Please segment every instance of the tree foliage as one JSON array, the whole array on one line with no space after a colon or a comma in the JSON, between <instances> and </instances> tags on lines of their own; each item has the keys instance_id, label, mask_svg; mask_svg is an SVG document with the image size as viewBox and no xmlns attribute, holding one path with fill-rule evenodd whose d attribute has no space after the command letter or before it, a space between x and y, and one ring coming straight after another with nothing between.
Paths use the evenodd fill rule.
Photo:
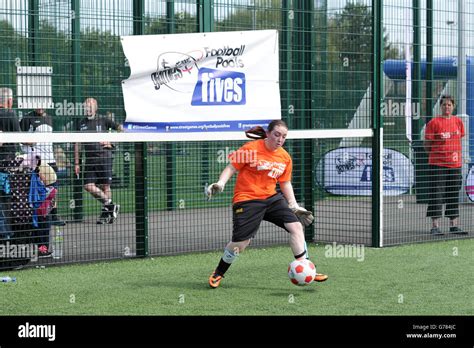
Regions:
<instances>
[{"instance_id":1,"label":"tree foliage","mask_svg":"<svg viewBox=\"0 0 474 348\"><path fill-rule=\"evenodd\" d=\"M347 127L371 82L373 73L373 35L371 7L359 2L348 2L341 11L328 18L328 70L332 72L328 76L328 85L326 97L327 108L338 110L339 115L335 115L334 119L340 122L332 125L336 127ZM384 28L383 37L383 44L384 58L399 58L401 54L396 47L391 46L388 34Z\"/></svg>"},{"instance_id":2,"label":"tree foliage","mask_svg":"<svg viewBox=\"0 0 474 348\"><path fill-rule=\"evenodd\" d=\"M128 77L129 72L122 49L119 36L108 28L92 27L81 28L80 39L80 57L73 57L72 52L73 41L69 29L61 27L54 22L46 20L40 21L35 43L35 54L31 50L31 42L26 34L17 30L7 20L0 20L0 37L2 41L2 48L0 52L0 84L14 86L16 82L16 64L48 66L53 66L53 97L60 102L72 98L72 62L77 58L81 65L81 83L82 96L96 96L99 100L99 105L107 109L122 110L121 80ZM371 81L373 55L372 50L373 32L370 6L357 2L348 2L342 10L331 15L318 7L312 17L314 43L312 47L314 60L322 72L318 74L317 89L323 91L325 107L334 110L343 110L345 119L349 120ZM229 4L215 13L214 31L264 29L279 29L281 35L286 34L285 30L289 30L293 39L295 32L294 21L296 17L294 11L282 12L280 0L254 0L256 2ZM196 14L185 12L176 12L171 20L165 15L153 16L148 14L143 18L144 34L186 33L198 31L198 19ZM281 47L287 58L280 70L289 72L300 69L298 59L298 52L303 48L295 47L291 40L286 47ZM400 52L390 44L388 34L384 31L384 50L385 58L400 58ZM282 78L292 77L284 72ZM284 27L284 18L289 27ZM288 2L293 7L295 2Z\"/></svg>"},{"instance_id":3,"label":"tree foliage","mask_svg":"<svg viewBox=\"0 0 474 348\"><path fill-rule=\"evenodd\" d=\"M372 24L371 7L361 3L355 3L349 2L340 13L337 13L330 21L331 32L334 34L333 44L336 51L340 52L341 56L347 58L352 62L357 63L366 63L370 64L372 54L373 31ZM384 27L383 32L384 58L399 58L401 54L397 49L393 47L389 41L389 36Z\"/></svg>"}]
</instances>

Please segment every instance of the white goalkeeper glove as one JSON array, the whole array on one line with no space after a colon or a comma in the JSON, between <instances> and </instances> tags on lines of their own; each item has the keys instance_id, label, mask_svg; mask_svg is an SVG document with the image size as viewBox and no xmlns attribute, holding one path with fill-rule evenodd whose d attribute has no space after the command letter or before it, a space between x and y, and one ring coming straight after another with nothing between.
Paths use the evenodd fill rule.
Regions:
<instances>
[{"instance_id":1,"label":"white goalkeeper glove","mask_svg":"<svg viewBox=\"0 0 474 348\"><path fill-rule=\"evenodd\" d=\"M218 194L216 193L221 193L224 189L225 185L223 182L217 181L219 182L211 184L206 188L205 193L209 201L212 197L212 196Z\"/></svg>"},{"instance_id":2,"label":"white goalkeeper glove","mask_svg":"<svg viewBox=\"0 0 474 348\"><path fill-rule=\"evenodd\" d=\"M290 208L297 217L302 225L306 227L312 224L314 220L314 217L312 213L304 208L300 206L295 202L291 202L289 205Z\"/></svg>"}]
</instances>

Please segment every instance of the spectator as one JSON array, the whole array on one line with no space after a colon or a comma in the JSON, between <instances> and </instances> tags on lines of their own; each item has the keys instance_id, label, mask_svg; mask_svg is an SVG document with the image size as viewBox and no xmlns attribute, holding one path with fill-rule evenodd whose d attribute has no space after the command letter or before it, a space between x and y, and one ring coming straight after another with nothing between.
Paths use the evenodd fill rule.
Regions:
<instances>
[{"instance_id":1,"label":"spectator","mask_svg":"<svg viewBox=\"0 0 474 348\"><path fill-rule=\"evenodd\" d=\"M0 132L20 132L19 122L16 113L12 110L13 104L13 93L12 89L8 88L0 88ZM1 162L10 160L14 159L15 155L19 150L18 146L14 143L0 143L0 169L2 165Z\"/></svg>"},{"instance_id":2,"label":"spectator","mask_svg":"<svg viewBox=\"0 0 474 348\"><path fill-rule=\"evenodd\" d=\"M431 217L432 223L431 234L436 235L442 235L439 225L439 221L443 214L443 204L446 204L444 214L450 221L449 233L466 234L458 225L459 211L459 193L462 183L462 148L461 139L466 134L462 120L456 116L452 115L454 108L454 99L450 96L442 96L440 104L442 114L434 118L427 124L425 134L425 148L429 155L428 161L431 178L431 183L430 198L427 211L427 217Z\"/></svg>"},{"instance_id":3,"label":"spectator","mask_svg":"<svg viewBox=\"0 0 474 348\"><path fill-rule=\"evenodd\" d=\"M112 178L113 156L114 145L109 142L92 143L84 143L83 146L85 153L85 164L83 168L85 184L83 188L102 204L101 213L96 224L114 223L119 213L120 206L112 202L112 194L111 190ZM105 117L100 117L97 112L98 108L97 100L93 98L87 98L84 104L86 117L79 122L77 131L84 132L104 132L112 130L122 131L122 126ZM80 169L80 144L76 142L74 152L75 174L79 177Z\"/></svg>"},{"instance_id":4,"label":"spectator","mask_svg":"<svg viewBox=\"0 0 474 348\"><path fill-rule=\"evenodd\" d=\"M8 213L10 209L10 198L8 194L6 177L7 177L6 168L11 160L13 160L18 149L17 145L13 143L3 143L0 141L0 219L0 239L8 239L12 237L11 227L8 220ZM13 91L9 88L0 88L0 132L19 132L20 130L19 123L16 114L12 109L13 105Z\"/></svg>"},{"instance_id":5,"label":"spectator","mask_svg":"<svg viewBox=\"0 0 474 348\"><path fill-rule=\"evenodd\" d=\"M26 115L20 122L20 127L22 131L27 132L53 133L53 130L51 117L47 114L43 108L38 108ZM57 176L58 168L54 155L53 144L50 142L44 142L42 143L23 143L24 147L24 152L29 153L33 153L40 156L41 161L48 164L54 171ZM56 203L51 212L51 223L54 225L63 226L66 224L63 220L58 218ZM58 182L53 185L57 188Z\"/></svg>"}]
</instances>

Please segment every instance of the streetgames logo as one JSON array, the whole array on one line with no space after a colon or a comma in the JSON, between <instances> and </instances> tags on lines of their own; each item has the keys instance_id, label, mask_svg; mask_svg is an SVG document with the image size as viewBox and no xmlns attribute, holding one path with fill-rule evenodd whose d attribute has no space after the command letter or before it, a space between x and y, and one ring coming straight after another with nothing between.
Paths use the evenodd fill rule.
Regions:
<instances>
[{"instance_id":1,"label":"streetgames logo","mask_svg":"<svg viewBox=\"0 0 474 348\"><path fill-rule=\"evenodd\" d=\"M32 261L38 261L38 249L36 245L32 244L11 244L7 241L6 244L0 244L0 258L10 258L25 259L29 258Z\"/></svg>"},{"instance_id":2,"label":"streetgames logo","mask_svg":"<svg viewBox=\"0 0 474 348\"><path fill-rule=\"evenodd\" d=\"M198 72L200 71L199 62L202 66L204 61L209 62L205 65L211 65L215 68L219 68L223 69L230 68L243 68L244 64L241 58L244 53L246 45L241 45L237 47L230 47L228 45L220 48L204 47L200 49L186 53L178 52L166 52L159 55L157 59L157 69L150 76L154 86L155 90L159 90L163 85L176 92L187 93L192 92L192 84L185 83L177 84L176 82L185 78L194 82L198 79Z\"/></svg>"},{"instance_id":3,"label":"streetgames logo","mask_svg":"<svg viewBox=\"0 0 474 348\"><path fill-rule=\"evenodd\" d=\"M357 158L357 157L346 152L342 153L344 154L338 155L335 159L335 167L338 175L339 174L353 170L364 165L364 160L362 159Z\"/></svg>"},{"instance_id":4,"label":"streetgames logo","mask_svg":"<svg viewBox=\"0 0 474 348\"><path fill-rule=\"evenodd\" d=\"M335 158L335 167L337 174L341 174L358 169L358 168L363 167L362 174L360 181L363 182L371 182L372 180L371 174L372 174L372 164L366 164L366 161L372 161L372 154L366 153L364 159L364 154L360 154L361 158L358 157L345 152ZM383 182L395 182L395 173L394 169L392 165L392 154L385 154L383 157Z\"/></svg>"},{"instance_id":5,"label":"streetgames logo","mask_svg":"<svg viewBox=\"0 0 474 348\"><path fill-rule=\"evenodd\" d=\"M151 79L155 86L155 90L159 90L163 85L177 92L188 93L193 91L191 90L186 90L185 84L180 85L180 89L170 87L171 83L187 77L191 78L196 77L199 69L198 62L203 59L203 53L200 51L195 51L187 53L173 52L166 52L159 55L157 61L157 71L151 74Z\"/></svg>"}]
</instances>

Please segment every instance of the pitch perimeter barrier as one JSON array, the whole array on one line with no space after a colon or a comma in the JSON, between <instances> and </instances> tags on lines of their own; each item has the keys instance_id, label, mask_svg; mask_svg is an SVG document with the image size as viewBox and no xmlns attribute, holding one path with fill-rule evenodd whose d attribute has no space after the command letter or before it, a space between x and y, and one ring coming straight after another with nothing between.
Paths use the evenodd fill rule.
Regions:
<instances>
[{"instance_id":1,"label":"pitch perimeter barrier","mask_svg":"<svg viewBox=\"0 0 474 348\"><path fill-rule=\"evenodd\" d=\"M57 263L107 259L221 249L229 236L231 184L218 201L203 202L204 185L216 179L226 155L244 142L243 135L217 134L204 139L188 133L179 141L171 141L166 134L97 133L97 139L115 142L111 196L120 206L119 219L113 224L96 225L101 206L84 188L83 176L74 174L74 145L86 140L82 134L75 133L80 119L85 116L84 101L88 96L96 99L100 116L122 124L126 119L121 84L131 73L121 46L120 36L275 29L279 35L279 82L281 97L281 116L290 127L290 138L286 146L295 161L293 183L298 201L315 212L315 225L306 231L307 240L325 243L357 243L376 247L409 243L472 237L474 223L472 209L474 179L470 154L472 150L469 107L472 103L472 70L468 58L474 56L472 35L473 5L461 2L405 1L395 4L377 0L348 1L240 0L127 1L89 0L20 0L0 2L0 86L13 89L13 109L20 120L40 105L51 117L54 133L48 136L33 133L13 134L0 133L0 142L10 141L18 145L18 154L24 153L18 142L53 142L59 170L58 209L67 226L49 228L51 242L59 229L64 232L65 253L62 259L45 258L40 262ZM462 115L466 130L463 146L462 186L459 197L460 211L459 224L468 234L432 236L426 212L429 195L429 182L423 140L425 124L439 113L439 101L442 94L452 94L456 101L455 113ZM265 224L257 245L283 244L288 236ZM15 225L20 231L17 241L31 242L32 227ZM439 74L436 65L440 62L452 65L440 67L449 74ZM405 67L395 73L383 69L394 65ZM443 218L441 226L444 232L449 231L448 220Z\"/></svg>"}]
</instances>

